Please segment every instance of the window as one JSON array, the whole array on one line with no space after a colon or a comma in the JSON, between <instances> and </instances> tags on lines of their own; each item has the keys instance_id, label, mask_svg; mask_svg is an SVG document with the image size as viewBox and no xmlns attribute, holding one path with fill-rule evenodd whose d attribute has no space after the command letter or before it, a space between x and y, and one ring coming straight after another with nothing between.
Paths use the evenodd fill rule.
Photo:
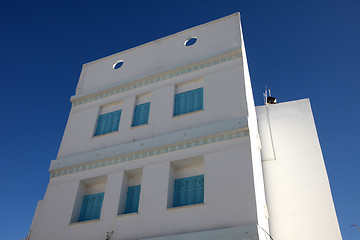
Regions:
<instances>
[{"instance_id":1,"label":"window","mask_svg":"<svg viewBox=\"0 0 360 240\"><path fill-rule=\"evenodd\" d=\"M100 193L94 194L84 196L81 209L79 221L84 221L96 219L100 219L100 216L102 205L104 194L104 192Z\"/></svg>"},{"instance_id":2,"label":"window","mask_svg":"<svg viewBox=\"0 0 360 240\"><path fill-rule=\"evenodd\" d=\"M197 176L187 177L185 178L175 179L174 184L174 195L173 206L176 207L202 203L204 202L204 175L199 175Z\"/></svg>"},{"instance_id":3,"label":"window","mask_svg":"<svg viewBox=\"0 0 360 240\"><path fill-rule=\"evenodd\" d=\"M134 186L128 187L127 198L126 203L125 214L132 213L137 213L138 211L139 202L140 196L141 185L136 185L138 186Z\"/></svg>"},{"instance_id":4,"label":"window","mask_svg":"<svg viewBox=\"0 0 360 240\"><path fill-rule=\"evenodd\" d=\"M111 132L118 131L120 120L121 114L121 110L117 110L119 111L116 111L100 115L99 115L96 129L95 134L95 136L106 134Z\"/></svg>"},{"instance_id":5,"label":"window","mask_svg":"<svg viewBox=\"0 0 360 240\"><path fill-rule=\"evenodd\" d=\"M133 127L145 124L149 123L148 122L150 105L150 102L148 102L146 103L137 105L135 108L134 112L133 121L132 125Z\"/></svg>"},{"instance_id":6,"label":"window","mask_svg":"<svg viewBox=\"0 0 360 240\"><path fill-rule=\"evenodd\" d=\"M121 189L119 202L118 215L134 213L137 213L139 208L140 202L141 184L142 172L142 168L138 168L136 169L132 169L124 172L122 181L121 185Z\"/></svg>"},{"instance_id":7,"label":"window","mask_svg":"<svg viewBox=\"0 0 360 240\"><path fill-rule=\"evenodd\" d=\"M174 116L176 116L196 111L204 109L203 108L203 88L199 88L193 90L181 93L179 93L175 95L174 111Z\"/></svg>"},{"instance_id":8,"label":"window","mask_svg":"<svg viewBox=\"0 0 360 240\"><path fill-rule=\"evenodd\" d=\"M92 178L85 179L80 181L77 191L70 223L80 222L85 221L96 219L100 219L101 211L103 202L104 194L106 191L107 175L102 175L104 176L99 176Z\"/></svg>"}]
</instances>

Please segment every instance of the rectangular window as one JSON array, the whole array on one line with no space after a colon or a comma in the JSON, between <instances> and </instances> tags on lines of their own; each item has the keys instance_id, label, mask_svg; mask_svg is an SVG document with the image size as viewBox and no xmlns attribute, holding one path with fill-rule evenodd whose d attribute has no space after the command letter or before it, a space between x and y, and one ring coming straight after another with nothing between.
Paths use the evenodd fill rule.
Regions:
<instances>
[{"instance_id":1,"label":"rectangular window","mask_svg":"<svg viewBox=\"0 0 360 240\"><path fill-rule=\"evenodd\" d=\"M99 115L96 129L95 134L95 136L101 135L112 132L117 131L118 131L120 120L121 114L121 110L117 110L119 111L116 111L100 115Z\"/></svg>"},{"instance_id":2,"label":"rectangular window","mask_svg":"<svg viewBox=\"0 0 360 240\"><path fill-rule=\"evenodd\" d=\"M128 187L127 197L125 210L125 214L132 213L137 213L138 211L139 202L140 196L141 185L136 185L138 186L134 186Z\"/></svg>"},{"instance_id":3,"label":"rectangular window","mask_svg":"<svg viewBox=\"0 0 360 240\"><path fill-rule=\"evenodd\" d=\"M175 179L174 184L174 195L173 206L176 207L202 203L204 202L204 175L197 175L199 176L187 177L185 178Z\"/></svg>"},{"instance_id":4,"label":"rectangular window","mask_svg":"<svg viewBox=\"0 0 360 240\"><path fill-rule=\"evenodd\" d=\"M84 196L80 214L79 222L84 221L96 219L100 219L100 216L102 205L104 194L104 192L100 193L94 194Z\"/></svg>"},{"instance_id":5,"label":"rectangular window","mask_svg":"<svg viewBox=\"0 0 360 240\"><path fill-rule=\"evenodd\" d=\"M193 90L181 93L179 93L175 95L174 111L174 116L176 116L196 111L204 109L203 108L203 88L199 88Z\"/></svg>"},{"instance_id":6,"label":"rectangular window","mask_svg":"<svg viewBox=\"0 0 360 240\"><path fill-rule=\"evenodd\" d=\"M132 126L134 127L137 126L145 124L149 123L148 122L150 105L150 102L148 102L146 103L140 104L136 106L135 107L134 113Z\"/></svg>"}]
</instances>

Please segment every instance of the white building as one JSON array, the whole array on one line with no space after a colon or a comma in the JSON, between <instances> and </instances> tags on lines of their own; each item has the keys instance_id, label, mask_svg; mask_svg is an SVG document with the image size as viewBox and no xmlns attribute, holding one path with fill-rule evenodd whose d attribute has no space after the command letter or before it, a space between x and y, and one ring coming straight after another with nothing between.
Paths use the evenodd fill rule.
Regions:
<instances>
[{"instance_id":1,"label":"white building","mask_svg":"<svg viewBox=\"0 0 360 240\"><path fill-rule=\"evenodd\" d=\"M39 201L31 227L30 240L92 240L109 239L113 240L136 239L168 240L189 239L260 239L291 240L316 239L341 239L340 232L325 168L309 102L302 100L255 108L239 17L238 13L229 16L84 65L75 94L71 99L72 107L57 158L50 164L50 181L43 200Z\"/></svg>"}]
</instances>

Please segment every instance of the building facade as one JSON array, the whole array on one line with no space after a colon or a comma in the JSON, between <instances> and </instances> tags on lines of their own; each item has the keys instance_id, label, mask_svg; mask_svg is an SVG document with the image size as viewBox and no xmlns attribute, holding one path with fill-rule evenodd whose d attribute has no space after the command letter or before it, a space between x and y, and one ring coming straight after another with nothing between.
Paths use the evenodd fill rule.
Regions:
<instances>
[{"instance_id":1,"label":"building facade","mask_svg":"<svg viewBox=\"0 0 360 240\"><path fill-rule=\"evenodd\" d=\"M252 92L239 16L237 13L229 16L84 65L80 77L75 95L71 97L72 107L57 158L50 163L50 181L43 200L39 201L31 227L29 239L41 240L86 239L159 239L272 239L309 239L308 229L317 230L316 236L324 236L328 239L341 239L328 181L308 100L299 101L255 108ZM305 144L306 154L295 147L300 139L293 142L294 135L290 134L294 127L303 138L312 139ZM294 119L307 119L299 123L305 130L293 125ZM280 127L282 121L289 122L288 131ZM324 228L312 225L325 219ZM282 148L289 141L294 150L290 147ZM287 157L296 155L289 163Z\"/></svg>"}]
</instances>

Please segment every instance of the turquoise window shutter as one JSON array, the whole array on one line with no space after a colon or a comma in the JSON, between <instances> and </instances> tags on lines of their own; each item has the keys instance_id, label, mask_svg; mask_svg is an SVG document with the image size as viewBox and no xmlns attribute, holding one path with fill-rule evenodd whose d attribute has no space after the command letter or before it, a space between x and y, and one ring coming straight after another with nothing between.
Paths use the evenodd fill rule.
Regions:
<instances>
[{"instance_id":1,"label":"turquoise window shutter","mask_svg":"<svg viewBox=\"0 0 360 240\"><path fill-rule=\"evenodd\" d=\"M82 204L82 208L81 209L79 221L85 221L86 217L85 215L86 215L88 208L90 204L89 202L90 200L89 196L84 196Z\"/></svg>"},{"instance_id":2,"label":"turquoise window shutter","mask_svg":"<svg viewBox=\"0 0 360 240\"><path fill-rule=\"evenodd\" d=\"M196 110L196 106L198 105L196 102L196 98L195 96L197 92L196 90L191 90L193 91L189 91L189 103L188 108L189 106L189 112L192 112L198 110L197 108Z\"/></svg>"},{"instance_id":3,"label":"turquoise window shutter","mask_svg":"<svg viewBox=\"0 0 360 240\"><path fill-rule=\"evenodd\" d=\"M146 103L135 106L135 108L134 113L132 127L137 126L145 124L149 123L148 122L150 106L150 102L148 102Z\"/></svg>"},{"instance_id":4,"label":"turquoise window shutter","mask_svg":"<svg viewBox=\"0 0 360 240\"><path fill-rule=\"evenodd\" d=\"M121 110L116 111L105 114L99 115L97 124L95 132L95 136L101 135L112 132L117 131L118 131L120 120L121 114Z\"/></svg>"},{"instance_id":5,"label":"turquoise window shutter","mask_svg":"<svg viewBox=\"0 0 360 240\"><path fill-rule=\"evenodd\" d=\"M97 193L99 194L95 194L95 198L94 207L91 218L94 219L100 219L101 210L103 201L104 193Z\"/></svg>"},{"instance_id":6,"label":"turquoise window shutter","mask_svg":"<svg viewBox=\"0 0 360 240\"><path fill-rule=\"evenodd\" d=\"M174 193L173 206L175 207L180 206L180 199L182 195L182 189L181 185L182 183L181 179L176 179L174 183Z\"/></svg>"},{"instance_id":7,"label":"turquoise window shutter","mask_svg":"<svg viewBox=\"0 0 360 240\"><path fill-rule=\"evenodd\" d=\"M192 198L191 200L192 204L203 203L204 201L204 175L200 175L192 178L192 186L191 184L192 191L192 195L191 193Z\"/></svg>"},{"instance_id":8,"label":"turquoise window shutter","mask_svg":"<svg viewBox=\"0 0 360 240\"><path fill-rule=\"evenodd\" d=\"M99 219L100 217L102 205L104 194L104 192L100 193L94 194L84 196L81 210L80 214L79 221L84 221L96 219Z\"/></svg>"},{"instance_id":9,"label":"turquoise window shutter","mask_svg":"<svg viewBox=\"0 0 360 240\"><path fill-rule=\"evenodd\" d=\"M134 210L134 212L138 212L139 203L140 197L141 185L138 185L136 188L135 195Z\"/></svg>"},{"instance_id":10,"label":"turquoise window shutter","mask_svg":"<svg viewBox=\"0 0 360 240\"><path fill-rule=\"evenodd\" d=\"M174 194L173 205L174 207L190 205L194 204L203 203L204 201L204 175L200 175L198 176L189 177L185 178L175 179L174 184Z\"/></svg>"},{"instance_id":11,"label":"turquoise window shutter","mask_svg":"<svg viewBox=\"0 0 360 240\"><path fill-rule=\"evenodd\" d=\"M200 110L204 109L203 108L203 88L200 88L196 90L195 95L195 102L194 107L195 105L195 111Z\"/></svg>"},{"instance_id":12,"label":"turquoise window shutter","mask_svg":"<svg viewBox=\"0 0 360 240\"><path fill-rule=\"evenodd\" d=\"M183 187L184 188L183 191L183 196L181 204L182 206L187 205L193 204L191 202L191 181L192 177L188 178L186 178L182 181L184 182Z\"/></svg>"},{"instance_id":13,"label":"turquoise window shutter","mask_svg":"<svg viewBox=\"0 0 360 240\"><path fill-rule=\"evenodd\" d=\"M138 212L139 201L140 197L141 185L136 185L138 186L134 186L128 187L126 205L125 210L125 214L131 213Z\"/></svg>"},{"instance_id":14,"label":"turquoise window shutter","mask_svg":"<svg viewBox=\"0 0 360 240\"><path fill-rule=\"evenodd\" d=\"M174 116L176 116L196 111L204 109L203 108L203 88L198 88L200 89L197 89L181 93L175 95L174 110Z\"/></svg>"},{"instance_id":15,"label":"turquoise window shutter","mask_svg":"<svg viewBox=\"0 0 360 240\"><path fill-rule=\"evenodd\" d=\"M149 115L150 109L150 102L144 104L143 116L143 120L144 124L148 124Z\"/></svg>"},{"instance_id":16,"label":"turquoise window shutter","mask_svg":"<svg viewBox=\"0 0 360 240\"><path fill-rule=\"evenodd\" d=\"M180 94L176 94L175 96L174 107L174 116L180 115L180 99L181 95Z\"/></svg>"},{"instance_id":17,"label":"turquoise window shutter","mask_svg":"<svg viewBox=\"0 0 360 240\"><path fill-rule=\"evenodd\" d=\"M139 106L135 106L135 108L134 113L132 126L138 126L140 121L140 108Z\"/></svg>"}]
</instances>

